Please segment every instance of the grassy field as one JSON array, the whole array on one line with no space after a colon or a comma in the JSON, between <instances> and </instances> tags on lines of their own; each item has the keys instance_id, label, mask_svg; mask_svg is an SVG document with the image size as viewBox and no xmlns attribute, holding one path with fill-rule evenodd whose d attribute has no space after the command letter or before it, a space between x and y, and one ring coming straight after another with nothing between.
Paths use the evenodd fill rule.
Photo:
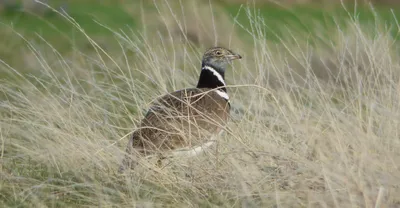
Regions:
<instances>
[{"instance_id":1,"label":"grassy field","mask_svg":"<svg viewBox=\"0 0 400 208\"><path fill-rule=\"evenodd\" d=\"M316 7L281 9L266 7L258 9L229 5L222 6L190 1L180 5L174 1L158 1L155 6L133 2L124 5L88 3L87 7L73 0L69 8L74 21L55 13L43 18L29 16L15 11L2 15L0 52L0 207L352 207L400 207L400 109L400 70L398 37L397 10L374 8L376 12L361 8L354 14L354 10L332 9L326 14ZM116 173L130 135L153 99L162 94L196 84L202 51L216 42L242 54L244 58L233 65L226 75L232 106L231 119L217 146L196 158L180 158L163 167L156 166L153 160L146 160L133 171L122 174Z\"/></svg>"}]
</instances>

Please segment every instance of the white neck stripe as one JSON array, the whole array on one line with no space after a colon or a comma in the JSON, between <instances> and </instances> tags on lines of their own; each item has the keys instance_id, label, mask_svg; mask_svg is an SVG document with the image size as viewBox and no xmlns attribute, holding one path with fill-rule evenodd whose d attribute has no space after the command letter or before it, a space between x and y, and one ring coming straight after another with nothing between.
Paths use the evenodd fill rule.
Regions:
<instances>
[{"instance_id":1,"label":"white neck stripe","mask_svg":"<svg viewBox=\"0 0 400 208\"><path fill-rule=\"evenodd\" d=\"M224 86L226 85L224 80L220 73L219 73L213 68L209 66L205 66L201 69L204 70L208 70L212 72L223 85Z\"/></svg>"},{"instance_id":2,"label":"white neck stripe","mask_svg":"<svg viewBox=\"0 0 400 208\"><path fill-rule=\"evenodd\" d=\"M216 89L218 90L214 91L220 96L226 100L228 101L229 99L229 95L225 92L221 90Z\"/></svg>"}]
</instances>

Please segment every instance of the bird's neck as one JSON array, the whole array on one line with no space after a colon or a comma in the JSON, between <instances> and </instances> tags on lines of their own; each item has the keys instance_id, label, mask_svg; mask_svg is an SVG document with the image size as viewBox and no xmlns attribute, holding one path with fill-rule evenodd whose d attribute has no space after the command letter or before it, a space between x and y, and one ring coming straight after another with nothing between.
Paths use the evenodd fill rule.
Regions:
<instances>
[{"instance_id":1,"label":"bird's neck","mask_svg":"<svg viewBox=\"0 0 400 208\"><path fill-rule=\"evenodd\" d=\"M217 88L222 91L227 92L226 88L224 87L226 86L224 76L224 70L219 69L215 67L208 65L202 65L202 69L200 75L199 82L198 80L197 88Z\"/></svg>"}]
</instances>

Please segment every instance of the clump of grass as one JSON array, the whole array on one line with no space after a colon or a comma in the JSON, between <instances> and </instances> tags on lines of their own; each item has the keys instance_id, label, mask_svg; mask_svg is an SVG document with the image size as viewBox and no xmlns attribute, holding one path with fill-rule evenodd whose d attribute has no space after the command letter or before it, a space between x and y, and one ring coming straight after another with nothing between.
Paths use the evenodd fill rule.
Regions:
<instances>
[{"instance_id":1,"label":"clump of grass","mask_svg":"<svg viewBox=\"0 0 400 208\"><path fill-rule=\"evenodd\" d=\"M0 85L1 96L0 139L1 149L0 202L5 206L169 206L173 207L202 206L306 207L395 206L400 203L399 180L400 145L399 138L399 68L397 44L379 21L372 25L363 25L353 18L349 18L346 29L339 27L329 36L322 37L311 45L307 37L284 31L290 38L274 44L266 41L263 20L247 9L252 28L244 28L253 40L238 50L246 58L226 74L232 101L232 118L224 135L219 138L218 151L210 151L199 157L177 160L161 169L150 161L131 172L121 175L116 173L130 134L150 101L159 95L172 90L192 86L196 83L202 49L192 48L187 44L176 44L175 38L160 35L157 40L139 34L114 31L115 39L121 46L122 56L106 52L87 36L96 53L62 56L55 51L30 47L28 54L40 72L34 75L19 74L17 70L3 64L4 68L15 74L19 82L3 80ZM159 13L165 18L170 18L171 13Z\"/></svg>"}]
</instances>

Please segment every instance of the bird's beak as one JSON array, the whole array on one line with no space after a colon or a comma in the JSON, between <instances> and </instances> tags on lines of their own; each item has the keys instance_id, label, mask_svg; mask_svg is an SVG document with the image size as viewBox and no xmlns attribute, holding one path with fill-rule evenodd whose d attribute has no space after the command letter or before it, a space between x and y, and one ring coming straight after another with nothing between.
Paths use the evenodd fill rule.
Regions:
<instances>
[{"instance_id":1,"label":"bird's beak","mask_svg":"<svg viewBox=\"0 0 400 208\"><path fill-rule=\"evenodd\" d=\"M237 54L231 54L233 55L229 55L225 56L228 58L226 59L233 60L240 59L243 57L241 55Z\"/></svg>"}]
</instances>

